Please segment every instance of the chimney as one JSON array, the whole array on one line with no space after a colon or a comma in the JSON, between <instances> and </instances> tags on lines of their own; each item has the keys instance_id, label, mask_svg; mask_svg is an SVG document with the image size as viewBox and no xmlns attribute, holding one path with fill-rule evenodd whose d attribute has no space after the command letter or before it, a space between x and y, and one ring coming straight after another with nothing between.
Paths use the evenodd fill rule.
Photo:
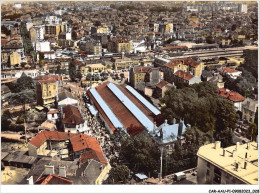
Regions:
<instances>
[{"instance_id":1,"label":"chimney","mask_svg":"<svg viewBox=\"0 0 260 194\"><path fill-rule=\"evenodd\" d=\"M54 165L45 165L45 169L44 174L54 174Z\"/></svg>"},{"instance_id":2,"label":"chimney","mask_svg":"<svg viewBox=\"0 0 260 194\"><path fill-rule=\"evenodd\" d=\"M220 141L216 141L215 144L215 149L219 149L221 146L221 142Z\"/></svg>"},{"instance_id":3,"label":"chimney","mask_svg":"<svg viewBox=\"0 0 260 194\"><path fill-rule=\"evenodd\" d=\"M167 124L167 120L166 118L164 123Z\"/></svg>"},{"instance_id":4,"label":"chimney","mask_svg":"<svg viewBox=\"0 0 260 194\"><path fill-rule=\"evenodd\" d=\"M33 181L33 176L30 176L27 180L29 185L33 185L34 184Z\"/></svg>"},{"instance_id":5,"label":"chimney","mask_svg":"<svg viewBox=\"0 0 260 194\"><path fill-rule=\"evenodd\" d=\"M59 166L59 174L57 175L64 177L66 177L66 170L65 166Z\"/></svg>"},{"instance_id":6,"label":"chimney","mask_svg":"<svg viewBox=\"0 0 260 194\"><path fill-rule=\"evenodd\" d=\"M223 147L223 155L225 158L225 149Z\"/></svg>"},{"instance_id":7,"label":"chimney","mask_svg":"<svg viewBox=\"0 0 260 194\"><path fill-rule=\"evenodd\" d=\"M173 118L173 124L176 124L176 120L177 119Z\"/></svg>"},{"instance_id":8,"label":"chimney","mask_svg":"<svg viewBox=\"0 0 260 194\"><path fill-rule=\"evenodd\" d=\"M239 163L237 162L235 162L235 170L238 171L239 165Z\"/></svg>"},{"instance_id":9,"label":"chimney","mask_svg":"<svg viewBox=\"0 0 260 194\"><path fill-rule=\"evenodd\" d=\"M249 151L250 147L250 142L247 142L247 148Z\"/></svg>"},{"instance_id":10,"label":"chimney","mask_svg":"<svg viewBox=\"0 0 260 194\"><path fill-rule=\"evenodd\" d=\"M237 151L235 150L233 150L232 155L232 156L234 159L237 155Z\"/></svg>"},{"instance_id":11,"label":"chimney","mask_svg":"<svg viewBox=\"0 0 260 194\"><path fill-rule=\"evenodd\" d=\"M181 119L178 127L178 138L181 138L182 134L183 126L183 122Z\"/></svg>"},{"instance_id":12,"label":"chimney","mask_svg":"<svg viewBox=\"0 0 260 194\"><path fill-rule=\"evenodd\" d=\"M236 150L238 150L240 145L240 142L237 142L236 145Z\"/></svg>"},{"instance_id":13,"label":"chimney","mask_svg":"<svg viewBox=\"0 0 260 194\"><path fill-rule=\"evenodd\" d=\"M244 164L244 168L245 170L247 166L247 162L245 160Z\"/></svg>"},{"instance_id":14,"label":"chimney","mask_svg":"<svg viewBox=\"0 0 260 194\"><path fill-rule=\"evenodd\" d=\"M248 153L246 151L245 156L246 159L248 157Z\"/></svg>"}]
</instances>

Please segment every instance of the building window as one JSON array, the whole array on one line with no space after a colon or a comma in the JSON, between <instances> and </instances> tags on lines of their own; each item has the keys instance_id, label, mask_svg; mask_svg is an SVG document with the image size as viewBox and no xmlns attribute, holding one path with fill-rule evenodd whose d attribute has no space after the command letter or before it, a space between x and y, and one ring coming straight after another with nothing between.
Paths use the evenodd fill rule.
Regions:
<instances>
[{"instance_id":1,"label":"building window","mask_svg":"<svg viewBox=\"0 0 260 194\"><path fill-rule=\"evenodd\" d=\"M210 167L210 163L208 161L207 163L207 167L209 168Z\"/></svg>"},{"instance_id":2,"label":"building window","mask_svg":"<svg viewBox=\"0 0 260 194\"><path fill-rule=\"evenodd\" d=\"M209 176L210 172L208 169L206 175Z\"/></svg>"}]
</instances>

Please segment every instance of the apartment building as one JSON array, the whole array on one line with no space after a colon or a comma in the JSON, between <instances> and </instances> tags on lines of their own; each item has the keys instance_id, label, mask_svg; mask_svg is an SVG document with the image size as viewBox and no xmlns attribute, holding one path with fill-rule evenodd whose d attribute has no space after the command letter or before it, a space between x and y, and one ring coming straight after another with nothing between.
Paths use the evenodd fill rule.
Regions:
<instances>
[{"instance_id":1,"label":"apartment building","mask_svg":"<svg viewBox=\"0 0 260 194\"><path fill-rule=\"evenodd\" d=\"M235 145L225 148L221 148L221 142L217 141L217 142L205 145L200 148L197 154L198 158L197 170L198 170L197 176L197 180L198 184L258 184L258 142L249 142L241 145L239 142Z\"/></svg>"}]
</instances>

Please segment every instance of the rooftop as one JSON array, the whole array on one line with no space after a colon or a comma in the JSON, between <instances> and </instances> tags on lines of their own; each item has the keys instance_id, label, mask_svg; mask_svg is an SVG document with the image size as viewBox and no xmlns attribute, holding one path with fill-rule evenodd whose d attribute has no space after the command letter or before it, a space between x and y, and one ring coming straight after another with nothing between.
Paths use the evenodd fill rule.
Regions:
<instances>
[{"instance_id":1,"label":"rooftop","mask_svg":"<svg viewBox=\"0 0 260 194\"><path fill-rule=\"evenodd\" d=\"M181 63L181 64L194 67L197 67L199 64L195 61L192 59L188 58L186 59L174 60L164 65L167 67L172 68L175 66L176 66Z\"/></svg>"},{"instance_id":2,"label":"rooftop","mask_svg":"<svg viewBox=\"0 0 260 194\"><path fill-rule=\"evenodd\" d=\"M178 77L188 81L192 78L194 77L194 76L188 73L181 70L179 70L173 74Z\"/></svg>"},{"instance_id":3,"label":"rooftop","mask_svg":"<svg viewBox=\"0 0 260 194\"><path fill-rule=\"evenodd\" d=\"M63 107L63 120L62 118L63 123L67 124L71 124L78 125L82 123L84 123L84 119L83 119L81 114L79 110L76 106L70 105L65 105L67 106Z\"/></svg>"},{"instance_id":4,"label":"rooftop","mask_svg":"<svg viewBox=\"0 0 260 194\"><path fill-rule=\"evenodd\" d=\"M246 144L241 145L239 144L225 148L221 148L219 143L219 146L215 147L217 142L213 143L200 147L197 156L213 164L229 174L230 174L243 182L247 184L258 184L258 164L257 166L258 160L258 144L255 142L250 142ZM248 163L247 164L246 168L244 168L244 162ZM236 170L235 163L239 164ZM223 156L223 150L225 150L225 154Z\"/></svg>"},{"instance_id":5,"label":"rooftop","mask_svg":"<svg viewBox=\"0 0 260 194\"><path fill-rule=\"evenodd\" d=\"M127 89L127 85L123 84L124 85L112 84L108 81L107 81L93 89L88 90L87 93L97 109L105 120L106 120L108 124L114 133L116 128L112 121L111 114L107 115L106 112L105 106L112 112L115 118L119 120L118 122L123 124L123 125L132 136L139 134L143 131L143 120L141 123L139 113L143 115L149 122L153 123L154 119L154 115L153 111L146 107L145 103L143 102L135 95ZM104 102L105 103L99 103L99 100L92 94L94 89L97 92ZM129 109L129 105L130 101L138 111L134 112ZM137 127L140 130L129 131L133 126ZM123 101L121 97L125 99ZM116 96L119 94L121 96Z\"/></svg>"},{"instance_id":6,"label":"rooftop","mask_svg":"<svg viewBox=\"0 0 260 194\"><path fill-rule=\"evenodd\" d=\"M238 93L234 91L227 90L227 89L223 87L224 88L219 89L218 94L223 97L234 102L240 102L245 100L245 98L241 95Z\"/></svg>"}]
</instances>

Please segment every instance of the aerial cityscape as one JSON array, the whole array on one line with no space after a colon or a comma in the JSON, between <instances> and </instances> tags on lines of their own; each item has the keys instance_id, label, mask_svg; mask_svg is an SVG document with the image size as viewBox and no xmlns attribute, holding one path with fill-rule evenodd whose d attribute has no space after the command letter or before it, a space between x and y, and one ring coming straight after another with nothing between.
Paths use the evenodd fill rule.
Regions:
<instances>
[{"instance_id":1,"label":"aerial cityscape","mask_svg":"<svg viewBox=\"0 0 260 194\"><path fill-rule=\"evenodd\" d=\"M235 184L258 185L258 1L182 1L109 1L105 2L83 1L1 1L1 185L57 185L61 184L80 185L117 185L121 184L134 185L175 185Z\"/></svg>"}]
</instances>

